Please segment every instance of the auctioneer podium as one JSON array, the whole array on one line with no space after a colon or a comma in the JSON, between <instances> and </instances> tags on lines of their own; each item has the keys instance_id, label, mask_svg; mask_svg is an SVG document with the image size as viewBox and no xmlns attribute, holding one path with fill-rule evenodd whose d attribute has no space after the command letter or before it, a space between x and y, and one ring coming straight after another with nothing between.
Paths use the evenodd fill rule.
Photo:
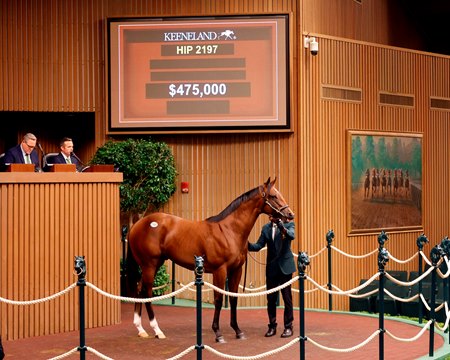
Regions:
<instances>
[{"instance_id":1,"label":"auctioneer podium","mask_svg":"<svg viewBox=\"0 0 450 360\"><path fill-rule=\"evenodd\" d=\"M120 294L120 255L121 243L119 186L123 179L122 173L112 172L92 172L88 173L60 172L35 173L21 170L17 173L14 169L0 174L0 297L10 300L24 301L41 299L57 293L76 283L78 278L74 273L74 256L85 255L87 270L87 281L112 294ZM0 302L0 333L3 340L8 340L79 330L78 286L70 291L52 300L30 305L13 305ZM86 327L90 328L120 323L120 302L105 297L87 287L85 292L86 306Z\"/></svg>"}]
</instances>

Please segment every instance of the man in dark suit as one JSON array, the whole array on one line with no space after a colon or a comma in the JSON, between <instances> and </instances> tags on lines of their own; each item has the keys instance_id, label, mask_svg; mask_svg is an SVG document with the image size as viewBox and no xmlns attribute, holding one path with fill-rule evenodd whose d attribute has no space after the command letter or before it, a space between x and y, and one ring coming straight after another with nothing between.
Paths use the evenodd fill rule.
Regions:
<instances>
[{"instance_id":1,"label":"man in dark suit","mask_svg":"<svg viewBox=\"0 0 450 360\"><path fill-rule=\"evenodd\" d=\"M295 226L294 222L290 221L283 222L282 220L269 217L270 222L264 225L261 231L261 235L256 243L248 243L248 251L258 251L267 245L266 274L266 283L267 291L284 284L292 279L292 275L296 270L294 259L291 249L291 243L295 236ZM280 289L284 303L284 330L280 337L286 338L293 335L293 307L291 285ZM275 336L277 327L276 316L276 310L278 294L279 293L275 292L267 295L267 309L269 321L268 330L265 335L267 337Z\"/></svg>"},{"instance_id":2,"label":"man in dark suit","mask_svg":"<svg viewBox=\"0 0 450 360\"><path fill-rule=\"evenodd\" d=\"M59 143L60 149L60 153L54 156L47 159L47 164L45 165L52 164L75 164L78 172L81 167L81 165L77 157L73 154L74 145L72 139L68 137L63 137Z\"/></svg>"},{"instance_id":3,"label":"man in dark suit","mask_svg":"<svg viewBox=\"0 0 450 360\"><path fill-rule=\"evenodd\" d=\"M37 139L35 135L31 133L28 133L24 135L21 143L7 150L5 154L1 159L2 165L14 163L19 164L35 164L35 171L38 172L40 171L39 157L35 148L37 143Z\"/></svg>"}]
</instances>

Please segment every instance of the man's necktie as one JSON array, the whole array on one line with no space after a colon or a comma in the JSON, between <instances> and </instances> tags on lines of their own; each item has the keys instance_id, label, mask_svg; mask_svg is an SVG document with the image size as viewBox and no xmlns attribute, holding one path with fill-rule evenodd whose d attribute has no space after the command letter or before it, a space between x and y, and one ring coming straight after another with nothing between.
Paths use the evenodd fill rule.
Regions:
<instances>
[{"instance_id":1,"label":"man's necktie","mask_svg":"<svg viewBox=\"0 0 450 360\"><path fill-rule=\"evenodd\" d=\"M71 162L70 158L66 158L66 162L67 164L71 164Z\"/></svg>"},{"instance_id":2,"label":"man's necktie","mask_svg":"<svg viewBox=\"0 0 450 360\"><path fill-rule=\"evenodd\" d=\"M25 163L27 164L31 164L30 155L29 154L25 154Z\"/></svg>"}]
</instances>

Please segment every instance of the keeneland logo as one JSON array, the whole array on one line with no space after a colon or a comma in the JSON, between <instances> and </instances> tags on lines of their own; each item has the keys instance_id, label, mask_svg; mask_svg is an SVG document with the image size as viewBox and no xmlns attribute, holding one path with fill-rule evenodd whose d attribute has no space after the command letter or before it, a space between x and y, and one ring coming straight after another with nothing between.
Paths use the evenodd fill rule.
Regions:
<instances>
[{"instance_id":1,"label":"keeneland logo","mask_svg":"<svg viewBox=\"0 0 450 360\"><path fill-rule=\"evenodd\" d=\"M179 41L194 41L217 40L237 40L233 30L224 30L226 31L218 32L170 32L164 33L164 42Z\"/></svg>"}]
</instances>

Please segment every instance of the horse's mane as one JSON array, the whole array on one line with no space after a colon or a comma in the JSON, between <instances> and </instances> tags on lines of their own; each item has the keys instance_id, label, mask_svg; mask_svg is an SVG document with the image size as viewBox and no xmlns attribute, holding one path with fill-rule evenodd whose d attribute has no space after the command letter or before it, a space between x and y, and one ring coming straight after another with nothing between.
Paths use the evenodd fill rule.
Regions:
<instances>
[{"instance_id":1,"label":"horse's mane","mask_svg":"<svg viewBox=\"0 0 450 360\"><path fill-rule=\"evenodd\" d=\"M218 222L222 220L231 213L235 211L241 204L251 198L257 193L259 192L259 187L255 187L257 188L252 189L241 195L230 203L227 207L218 214L210 217L206 219L206 221L211 222Z\"/></svg>"}]
</instances>

